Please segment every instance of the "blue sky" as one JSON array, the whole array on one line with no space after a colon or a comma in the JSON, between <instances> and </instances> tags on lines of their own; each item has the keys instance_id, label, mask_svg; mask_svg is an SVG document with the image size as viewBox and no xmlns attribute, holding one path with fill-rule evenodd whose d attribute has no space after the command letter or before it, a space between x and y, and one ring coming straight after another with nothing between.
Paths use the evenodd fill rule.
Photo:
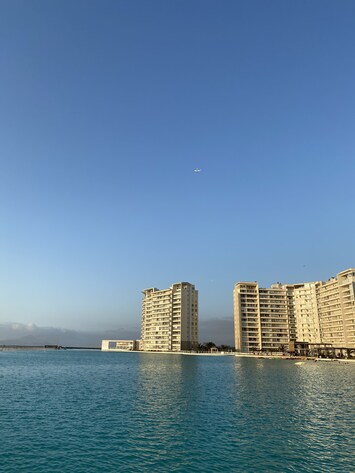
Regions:
<instances>
[{"instance_id":1,"label":"blue sky","mask_svg":"<svg viewBox=\"0 0 355 473\"><path fill-rule=\"evenodd\" d=\"M300 0L199 1L195 0L35 1L4 0L0 22L0 321L89 330L139 327L142 288L154 286L164 288L177 281L190 280L200 291L200 320L232 318L232 289L237 280L257 280L264 286L276 281L295 282L326 279L339 271L355 265L354 215L355 127L355 5L354 1ZM192 172L197 166L203 170L199 175Z\"/></svg>"}]
</instances>

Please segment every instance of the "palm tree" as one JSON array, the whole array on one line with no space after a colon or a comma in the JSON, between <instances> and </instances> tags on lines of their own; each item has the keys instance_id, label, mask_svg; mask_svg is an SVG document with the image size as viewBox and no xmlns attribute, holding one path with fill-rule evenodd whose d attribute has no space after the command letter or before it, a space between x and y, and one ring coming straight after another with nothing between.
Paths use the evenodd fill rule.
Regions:
<instances>
[{"instance_id":1,"label":"palm tree","mask_svg":"<svg viewBox=\"0 0 355 473\"><path fill-rule=\"evenodd\" d=\"M210 341L210 342L205 343L205 345L208 350L209 351L210 351L214 348L216 348L216 347L215 343Z\"/></svg>"},{"instance_id":2,"label":"palm tree","mask_svg":"<svg viewBox=\"0 0 355 473\"><path fill-rule=\"evenodd\" d=\"M221 346L220 344L219 350L224 352L231 351L232 347L231 346L222 344Z\"/></svg>"},{"instance_id":3,"label":"palm tree","mask_svg":"<svg viewBox=\"0 0 355 473\"><path fill-rule=\"evenodd\" d=\"M200 352L204 352L208 350L205 344L201 343L199 343L198 346L198 351Z\"/></svg>"}]
</instances>

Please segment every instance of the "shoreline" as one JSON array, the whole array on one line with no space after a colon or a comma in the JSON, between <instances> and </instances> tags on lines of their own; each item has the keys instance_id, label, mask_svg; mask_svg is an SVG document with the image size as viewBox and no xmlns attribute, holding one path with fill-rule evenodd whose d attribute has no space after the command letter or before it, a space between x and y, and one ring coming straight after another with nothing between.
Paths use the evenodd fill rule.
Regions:
<instances>
[{"instance_id":1,"label":"shoreline","mask_svg":"<svg viewBox=\"0 0 355 473\"><path fill-rule=\"evenodd\" d=\"M319 362L340 362L349 363L347 362L355 363L355 358L322 358L306 356L298 356L276 355L260 355L245 353L235 353L236 357L244 358L267 359L277 360L290 361L304 362L308 361Z\"/></svg>"},{"instance_id":2,"label":"shoreline","mask_svg":"<svg viewBox=\"0 0 355 473\"><path fill-rule=\"evenodd\" d=\"M226 356L235 356L235 352L221 352L213 353L185 352L161 351L157 351L123 350L119 350L111 349L109 350L101 350L101 351L106 353L110 352L119 353L135 353L144 354L171 355L175 355L198 356L219 356L217 357Z\"/></svg>"},{"instance_id":3,"label":"shoreline","mask_svg":"<svg viewBox=\"0 0 355 473\"><path fill-rule=\"evenodd\" d=\"M214 352L210 353L202 352L192 352L150 351L128 350L103 350L99 348L85 347L68 347L52 345L38 346L10 345L0 345L0 351L45 351L68 350L81 350L100 351L106 353L112 352L115 353L134 353L143 354L166 355L202 356L217 357L233 356L237 358L251 358L259 360L270 360L293 361L299 363L303 363L307 361L318 362L328 362L351 363L355 363L355 358L324 358L300 356L292 356L273 354L273 355L246 353L224 352Z\"/></svg>"}]
</instances>

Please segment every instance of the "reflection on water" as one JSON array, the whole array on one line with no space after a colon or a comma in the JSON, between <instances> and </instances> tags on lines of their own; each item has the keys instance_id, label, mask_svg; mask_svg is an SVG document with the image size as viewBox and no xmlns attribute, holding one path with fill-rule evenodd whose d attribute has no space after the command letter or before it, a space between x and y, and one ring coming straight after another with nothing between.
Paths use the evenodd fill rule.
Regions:
<instances>
[{"instance_id":1,"label":"reflection on water","mask_svg":"<svg viewBox=\"0 0 355 473\"><path fill-rule=\"evenodd\" d=\"M69 352L33 352L1 353L0 360L0 436L0 461L4 472L110 472L163 471L192 472L199 471L262 472L352 472L355 464L354 413L355 365L308 362L298 366L292 361L153 354Z\"/></svg>"},{"instance_id":2,"label":"reflection on water","mask_svg":"<svg viewBox=\"0 0 355 473\"><path fill-rule=\"evenodd\" d=\"M248 399L244 397L244 408L249 413L243 417L244 422L251 421L255 426L255 419L260 418L258 425L260 429L254 436L254 441L268 450L268 457L272 457L271 465L279 471L351 471L355 457L353 436L355 431L354 416L354 401L350 392L354 390L355 366L308 362L301 365L295 365L293 361L267 360L251 360L248 366L244 365L244 369L239 372L240 385L244 386L245 390L240 391L241 397L245 393ZM258 450L254 452L260 459L260 468L264 464L265 454ZM246 441L251 433L246 429ZM285 465L289 465L289 470L285 469Z\"/></svg>"}]
</instances>

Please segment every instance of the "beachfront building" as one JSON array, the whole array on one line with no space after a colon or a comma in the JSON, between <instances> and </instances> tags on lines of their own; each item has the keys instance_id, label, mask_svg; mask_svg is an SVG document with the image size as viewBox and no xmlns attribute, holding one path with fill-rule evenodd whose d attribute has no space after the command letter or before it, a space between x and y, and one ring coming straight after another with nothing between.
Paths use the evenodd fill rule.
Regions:
<instances>
[{"instance_id":1,"label":"beachfront building","mask_svg":"<svg viewBox=\"0 0 355 473\"><path fill-rule=\"evenodd\" d=\"M151 288L143 290L142 313L141 340L141 350L146 351L171 351L176 352L195 349L198 344L198 292L193 285L187 282L179 282L169 287L168 289L160 290L156 288Z\"/></svg>"},{"instance_id":2,"label":"beachfront building","mask_svg":"<svg viewBox=\"0 0 355 473\"><path fill-rule=\"evenodd\" d=\"M311 282L292 286L294 287L293 291L294 313L296 332L296 336L295 338L298 342L321 343L318 311L317 302L317 285L320 283Z\"/></svg>"},{"instance_id":3,"label":"beachfront building","mask_svg":"<svg viewBox=\"0 0 355 473\"><path fill-rule=\"evenodd\" d=\"M330 343L336 346L351 347L355 347L355 301L354 297L355 291L355 269L349 269L342 272L338 273L336 277L332 277L326 282L319 283L317 287L317 304L318 308L321 339L322 343Z\"/></svg>"},{"instance_id":4,"label":"beachfront building","mask_svg":"<svg viewBox=\"0 0 355 473\"><path fill-rule=\"evenodd\" d=\"M313 282L297 284L275 284L268 288L260 288L257 282L240 282L235 285L234 292L234 308L235 342L236 350L244 352L282 350L291 343L298 342L316 344L331 344L336 347L355 347L355 304L354 300L355 286L355 269L350 269L340 273L326 282Z\"/></svg>"},{"instance_id":5,"label":"beachfront building","mask_svg":"<svg viewBox=\"0 0 355 473\"><path fill-rule=\"evenodd\" d=\"M290 332L292 328L292 321L290 321L288 310L288 292L285 287L279 284L272 285L271 288L260 288L258 283L244 282L236 284L234 291L235 331L235 344L236 350L246 352L252 352L257 350L268 351L275 351L288 344L290 339Z\"/></svg>"},{"instance_id":6,"label":"beachfront building","mask_svg":"<svg viewBox=\"0 0 355 473\"><path fill-rule=\"evenodd\" d=\"M138 351L139 349L139 345L140 341L138 340L102 340L102 344L101 349L103 351Z\"/></svg>"}]
</instances>

